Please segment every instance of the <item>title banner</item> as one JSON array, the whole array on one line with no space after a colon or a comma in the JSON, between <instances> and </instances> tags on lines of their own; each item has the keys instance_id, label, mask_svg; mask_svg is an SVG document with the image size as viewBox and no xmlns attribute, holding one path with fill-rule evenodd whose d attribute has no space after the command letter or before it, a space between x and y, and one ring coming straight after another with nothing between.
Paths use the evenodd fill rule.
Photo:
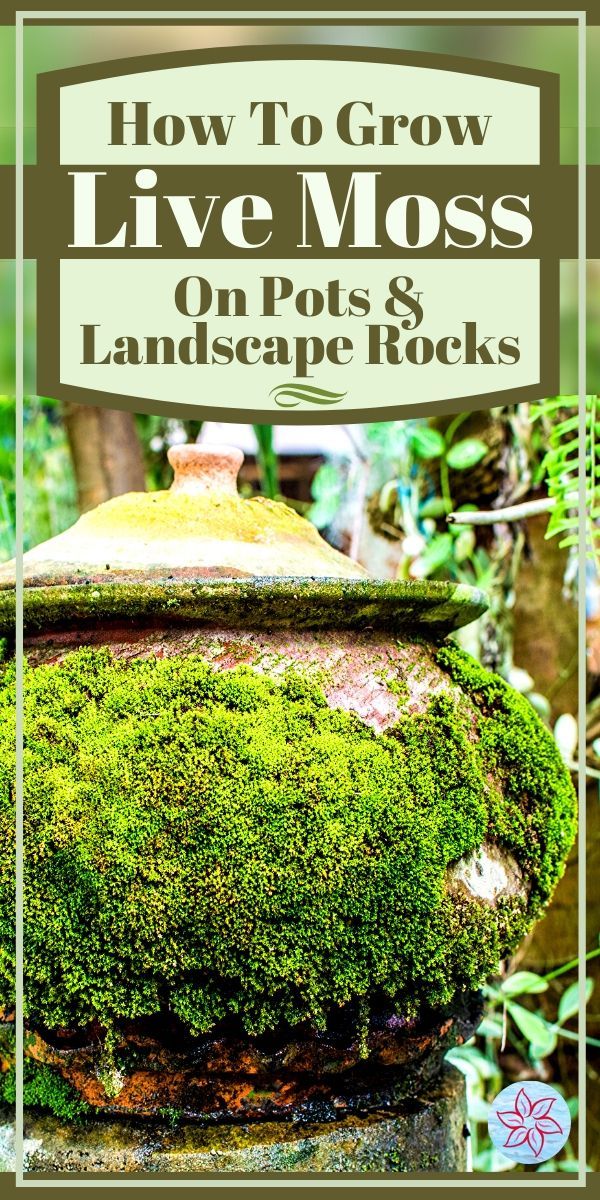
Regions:
<instances>
[{"instance_id":1,"label":"title banner","mask_svg":"<svg viewBox=\"0 0 600 1200\"><path fill-rule=\"evenodd\" d=\"M118 408L246 420L303 423L388 419L540 398L558 390L558 269L555 196L558 167L558 89L555 75L442 56L346 47L271 46L199 51L137 58L39 76L37 194L44 197L44 236L38 248L38 392Z\"/></svg>"}]
</instances>

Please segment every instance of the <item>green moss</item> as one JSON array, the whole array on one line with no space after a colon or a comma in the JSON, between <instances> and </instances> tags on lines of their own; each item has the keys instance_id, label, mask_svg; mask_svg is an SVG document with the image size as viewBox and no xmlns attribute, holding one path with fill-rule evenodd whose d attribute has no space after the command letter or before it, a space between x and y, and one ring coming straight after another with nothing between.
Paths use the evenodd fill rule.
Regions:
<instances>
[{"instance_id":1,"label":"green moss","mask_svg":"<svg viewBox=\"0 0 600 1200\"><path fill-rule=\"evenodd\" d=\"M0 1028L0 1104L7 1104L11 1105L15 1103L15 1057L16 1041L14 1024L2 1024Z\"/></svg>"},{"instance_id":2,"label":"green moss","mask_svg":"<svg viewBox=\"0 0 600 1200\"><path fill-rule=\"evenodd\" d=\"M25 1106L49 1110L60 1118L69 1121L80 1119L90 1111L89 1106L65 1079L48 1065L36 1063L30 1059L24 1059L24 1077L23 1100Z\"/></svg>"},{"instance_id":3,"label":"green moss","mask_svg":"<svg viewBox=\"0 0 600 1200\"><path fill-rule=\"evenodd\" d=\"M183 1118L183 1112L182 1110L172 1106L168 1106L158 1110L159 1116L163 1118L171 1130L176 1130L181 1123Z\"/></svg>"},{"instance_id":4,"label":"green moss","mask_svg":"<svg viewBox=\"0 0 600 1200\"><path fill-rule=\"evenodd\" d=\"M23 1101L25 1106L45 1109L66 1120L77 1120L90 1111L90 1107L78 1094L68 1081L49 1065L40 1063L27 1056L24 1058L23 1081ZM14 1105L16 1101L16 1037L14 1024L5 1024L0 1026L0 1104ZM25 1039L26 1050L31 1037L26 1034Z\"/></svg>"},{"instance_id":5,"label":"green moss","mask_svg":"<svg viewBox=\"0 0 600 1200\"><path fill-rule=\"evenodd\" d=\"M174 541L209 535L212 539L252 542L289 538L327 547L315 527L286 504L261 497L244 500L236 494L218 492L188 494L184 491L155 491L151 492L132 492L111 499L82 515L77 524L77 531L93 540L111 534L124 537Z\"/></svg>"},{"instance_id":6,"label":"green moss","mask_svg":"<svg viewBox=\"0 0 600 1200\"><path fill-rule=\"evenodd\" d=\"M16 1100L16 1078L15 1069L14 1065L0 1075L0 1103L10 1105L14 1105Z\"/></svg>"},{"instance_id":7,"label":"green moss","mask_svg":"<svg viewBox=\"0 0 600 1200\"><path fill-rule=\"evenodd\" d=\"M548 899L563 869L565 859L574 840L576 824L576 799L569 772L552 737L526 698L515 691L503 680L487 671L455 644L448 642L437 651L437 662L475 703L480 715L478 722L478 742L483 770L493 774L499 785L491 794L490 813L495 839L509 849L531 878L530 910L535 914Z\"/></svg>"},{"instance_id":8,"label":"green moss","mask_svg":"<svg viewBox=\"0 0 600 1200\"><path fill-rule=\"evenodd\" d=\"M53 626L63 627L123 618L209 621L234 627L314 629L376 627L390 629L453 630L482 615L488 604L481 590L448 581L396 581L296 578L229 579L184 581L150 578L107 582L101 575L93 579L75 574L71 582L42 586L26 585L24 593L24 626L26 631L44 631ZM14 640L15 606L14 584L0 581L0 631Z\"/></svg>"},{"instance_id":9,"label":"green moss","mask_svg":"<svg viewBox=\"0 0 600 1200\"><path fill-rule=\"evenodd\" d=\"M398 674L389 671L387 672L382 672L380 678L385 685L387 690L396 696L402 702L408 701L411 695L409 686L405 679Z\"/></svg>"},{"instance_id":10,"label":"green moss","mask_svg":"<svg viewBox=\"0 0 600 1200\"><path fill-rule=\"evenodd\" d=\"M51 1067L26 1058L24 1062L23 1101L25 1107L49 1110L60 1118L68 1121L79 1120L90 1111L90 1107L61 1075ZM0 1077L0 1102L13 1106L16 1101L16 1088L15 1067L13 1066Z\"/></svg>"},{"instance_id":11,"label":"green moss","mask_svg":"<svg viewBox=\"0 0 600 1200\"><path fill-rule=\"evenodd\" d=\"M26 670L25 680L25 1007L30 1021L52 1028L82 1026L95 1019L110 1029L123 1020L171 1009L194 1031L205 1031L231 1013L252 1033L308 1019L321 1026L334 1007L385 993L406 1013L449 1001L456 991L477 986L520 937L555 881L572 837L574 797L565 770L534 714L499 681L493 680L452 647L442 650L438 661L473 694L475 705L447 694L432 695L427 713L404 717L379 736L351 714L331 709L314 681L291 672L277 682L242 666L222 673L199 657L115 660L108 650L78 650L59 663ZM445 869L487 839L511 846L535 879L529 908L522 897L494 908L462 902L445 889ZM2 737L3 822L9 830L12 736L5 720ZM12 879L5 861L0 879L0 917L5 946L12 919ZM12 699L11 668L7 668L0 702L8 715ZM505 782L502 793L488 784L491 763Z\"/></svg>"}]
</instances>

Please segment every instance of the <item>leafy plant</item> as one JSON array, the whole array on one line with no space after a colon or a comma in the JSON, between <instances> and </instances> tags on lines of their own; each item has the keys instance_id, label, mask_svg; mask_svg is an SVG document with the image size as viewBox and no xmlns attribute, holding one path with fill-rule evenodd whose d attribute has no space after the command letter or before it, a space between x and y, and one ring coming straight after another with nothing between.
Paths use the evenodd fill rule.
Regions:
<instances>
[{"instance_id":1,"label":"leafy plant","mask_svg":"<svg viewBox=\"0 0 600 1200\"><path fill-rule=\"evenodd\" d=\"M545 399L541 404L532 407L532 417L549 427L549 447L542 461L541 469L553 506L550 513L546 537L560 536L560 547L576 547L579 543L579 508L578 485L579 455L579 406L577 396L559 396ZM600 432L599 397L590 395L586 397L585 442L586 540L588 553L600 571L600 528L597 523L600 516L600 467L595 440Z\"/></svg>"},{"instance_id":2,"label":"leafy plant","mask_svg":"<svg viewBox=\"0 0 600 1200\"><path fill-rule=\"evenodd\" d=\"M461 413L456 416L444 432L416 422L407 423L407 445L417 477L413 491L416 503L412 521L408 521L405 507L395 513L397 522L410 534L413 525L423 539L422 547L406 565L406 573L411 577L428 578L442 572L453 578L484 585L483 577L489 569L489 558L482 549L477 552L473 528L467 525L439 531L436 522L454 508L450 485L450 472L468 470L482 460L488 449L486 443L475 437L457 438L457 433L469 414ZM425 464L439 459L439 477L441 496L432 487L423 498L418 482ZM389 504L390 489L397 485L400 500L400 480L391 480L382 491L379 504L384 510Z\"/></svg>"},{"instance_id":3,"label":"leafy plant","mask_svg":"<svg viewBox=\"0 0 600 1200\"><path fill-rule=\"evenodd\" d=\"M261 492L270 499L274 499L279 495L280 491L277 453L274 447L274 437L273 426L269 424L253 426L257 444L257 459L261 477Z\"/></svg>"},{"instance_id":4,"label":"leafy plant","mask_svg":"<svg viewBox=\"0 0 600 1200\"><path fill-rule=\"evenodd\" d=\"M488 1134L487 1125L493 1099L512 1079L505 1077L501 1056L507 1044L522 1061L524 1071L547 1078L547 1069L543 1064L555 1051L560 1038L578 1043L579 1032L568 1028L568 1023L579 1013L579 981L572 982L560 996L555 1019L551 1019L540 1010L534 1010L526 1004L526 999L547 992L551 981L576 969L579 961L575 959L544 975L529 971L518 971L483 989L487 1001L485 1014L474 1037L466 1045L453 1048L445 1057L465 1075L469 1118L472 1140L474 1169L483 1172L511 1170L516 1164L494 1149ZM539 1171L577 1171L579 1165L572 1148L568 1142L562 1159L544 1162ZM568 1097L567 1104L573 1118L577 1116L578 1107L577 1097ZM586 1004L592 995L594 983L590 977L586 981ZM586 962L600 955L600 949L595 949L586 956ZM586 1043L600 1047L598 1039L587 1037ZM555 1088L563 1094L561 1082L553 1082Z\"/></svg>"},{"instance_id":5,"label":"leafy plant","mask_svg":"<svg viewBox=\"0 0 600 1200\"><path fill-rule=\"evenodd\" d=\"M375 524L384 534L401 540L403 553L399 570L400 578L445 577L486 587L490 582L491 563L486 551L476 544L475 531L467 525L440 529L438 525L454 507L450 484L451 473L469 470L483 459L489 449L480 438L458 436L460 428L470 414L462 413L457 415L443 432L421 419L373 423L360 427L361 444L356 446L364 467L368 466L370 491L377 498L378 514ZM312 486L313 503L306 515L321 529L333 526L338 511L352 488L352 471L349 480L336 464L327 462L317 471Z\"/></svg>"},{"instance_id":6,"label":"leafy plant","mask_svg":"<svg viewBox=\"0 0 600 1200\"><path fill-rule=\"evenodd\" d=\"M77 518L75 481L66 438L59 416L58 402L46 397L26 397L25 402L24 427L25 481L23 494L24 550L59 533ZM10 558L15 554L15 404L14 397L4 396L0 398L0 561Z\"/></svg>"},{"instance_id":7,"label":"leafy plant","mask_svg":"<svg viewBox=\"0 0 600 1200\"><path fill-rule=\"evenodd\" d=\"M340 505L345 489L345 482L342 474L332 462L326 462L320 466L315 475L311 488L313 501L307 512L308 519L320 530L325 528L332 523Z\"/></svg>"}]
</instances>

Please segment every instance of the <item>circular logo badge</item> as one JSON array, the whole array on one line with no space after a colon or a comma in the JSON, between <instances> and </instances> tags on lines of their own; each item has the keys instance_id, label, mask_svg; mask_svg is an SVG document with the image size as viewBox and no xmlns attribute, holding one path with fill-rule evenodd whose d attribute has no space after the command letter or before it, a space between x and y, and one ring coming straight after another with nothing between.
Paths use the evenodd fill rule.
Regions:
<instances>
[{"instance_id":1,"label":"circular logo badge","mask_svg":"<svg viewBox=\"0 0 600 1200\"><path fill-rule=\"evenodd\" d=\"M497 1150L507 1157L523 1165L538 1164L551 1158L561 1150L569 1137L571 1122L569 1110L563 1097L553 1088L539 1082L514 1083L502 1090L492 1103L488 1126L491 1139Z\"/></svg>"}]
</instances>

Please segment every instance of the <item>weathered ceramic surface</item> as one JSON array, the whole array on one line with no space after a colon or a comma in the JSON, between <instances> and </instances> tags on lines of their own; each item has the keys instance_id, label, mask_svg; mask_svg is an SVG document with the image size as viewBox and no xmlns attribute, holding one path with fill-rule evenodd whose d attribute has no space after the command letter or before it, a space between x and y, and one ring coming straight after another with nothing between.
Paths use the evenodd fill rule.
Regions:
<instances>
[{"instance_id":1,"label":"weathered ceramic surface","mask_svg":"<svg viewBox=\"0 0 600 1200\"><path fill-rule=\"evenodd\" d=\"M290 668L298 668L304 676L312 674L331 708L354 714L377 733L383 733L404 716L417 716L427 712L434 696L445 694L471 708L476 723L476 710L437 662L435 642L409 633L403 637L392 637L386 630L372 629L349 631L337 629L309 630L269 630L191 625L175 626L138 624L136 628L112 622L94 629L58 631L30 635L26 648L29 664L58 663L71 651L82 644L93 647L107 646L116 658L160 658L199 655L217 669L226 671L244 665L273 679L282 678ZM449 872L447 886L455 894L495 907L500 899L529 894L529 884L512 855L505 847L483 844L471 855L455 864ZM499 778L493 784L501 788Z\"/></svg>"},{"instance_id":2,"label":"weathered ceramic surface","mask_svg":"<svg viewBox=\"0 0 600 1200\"><path fill-rule=\"evenodd\" d=\"M168 492L130 493L110 500L82 516L72 528L27 552L24 557L24 577L26 584L76 583L88 579L110 582L150 578L176 580L193 578L302 576L316 578L365 579L369 574L360 566L325 543L314 526L285 504L261 498L246 500L237 495L236 478L242 459L241 452L232 448L189 445L171 448L168 455L176 476ZM0 567L0 580L6 585L14 584L14 563Z\"/></svg>"},{"instance_id":3,"label":"weathered ceramic surface","mask_svg":"<svg viewBox=\"0 0 600 1200\"><path fill-rule=\"evenodd\" d=\"M25 1127L26 1147L25 1170L32 1175L39 1172L127 1173L210 1174L231 1173L246 1178L255 1173L346 1173L364 1179L366 1173L461 1172L467 1168L465 1082L456 1070L446 1068L442 1077L416 1093L409 1101L395 1100L392 1085L382 1110L349 1115L329 1122L263 1122L202 1126L186 1123L175 1129L159 1123L149 1128L125 1122L93 1121L68 1126L53 1117L27 1114Z\"/></svg>"},{"instance_id":4,"label":"weathered ceramic surface","mask_svg":"<svg viewBox=\"0 0 600 1200\"><path fill-rule=\"evenodd\" d=\"M75 630L29 636L27 655L31 666L61 661L65 654L83 644L87 646L108 646L116 657L141 658L200 655L218 669L225 670L245 665L273 678L282 678L290 667L299 667L304 675L312 673L331 707L356 714L365 723L381 733L402 715L426 712L432 696L447 691L458 699L461 693L435 661L433 642L394 638L378 630L351 631L337 630L264 630L191 625L168 627L138 625L135 629L113 623L108 626L83 631ZM396 689L386 686L399 680L402 684Z\"/></svg>"}]
</instances>

